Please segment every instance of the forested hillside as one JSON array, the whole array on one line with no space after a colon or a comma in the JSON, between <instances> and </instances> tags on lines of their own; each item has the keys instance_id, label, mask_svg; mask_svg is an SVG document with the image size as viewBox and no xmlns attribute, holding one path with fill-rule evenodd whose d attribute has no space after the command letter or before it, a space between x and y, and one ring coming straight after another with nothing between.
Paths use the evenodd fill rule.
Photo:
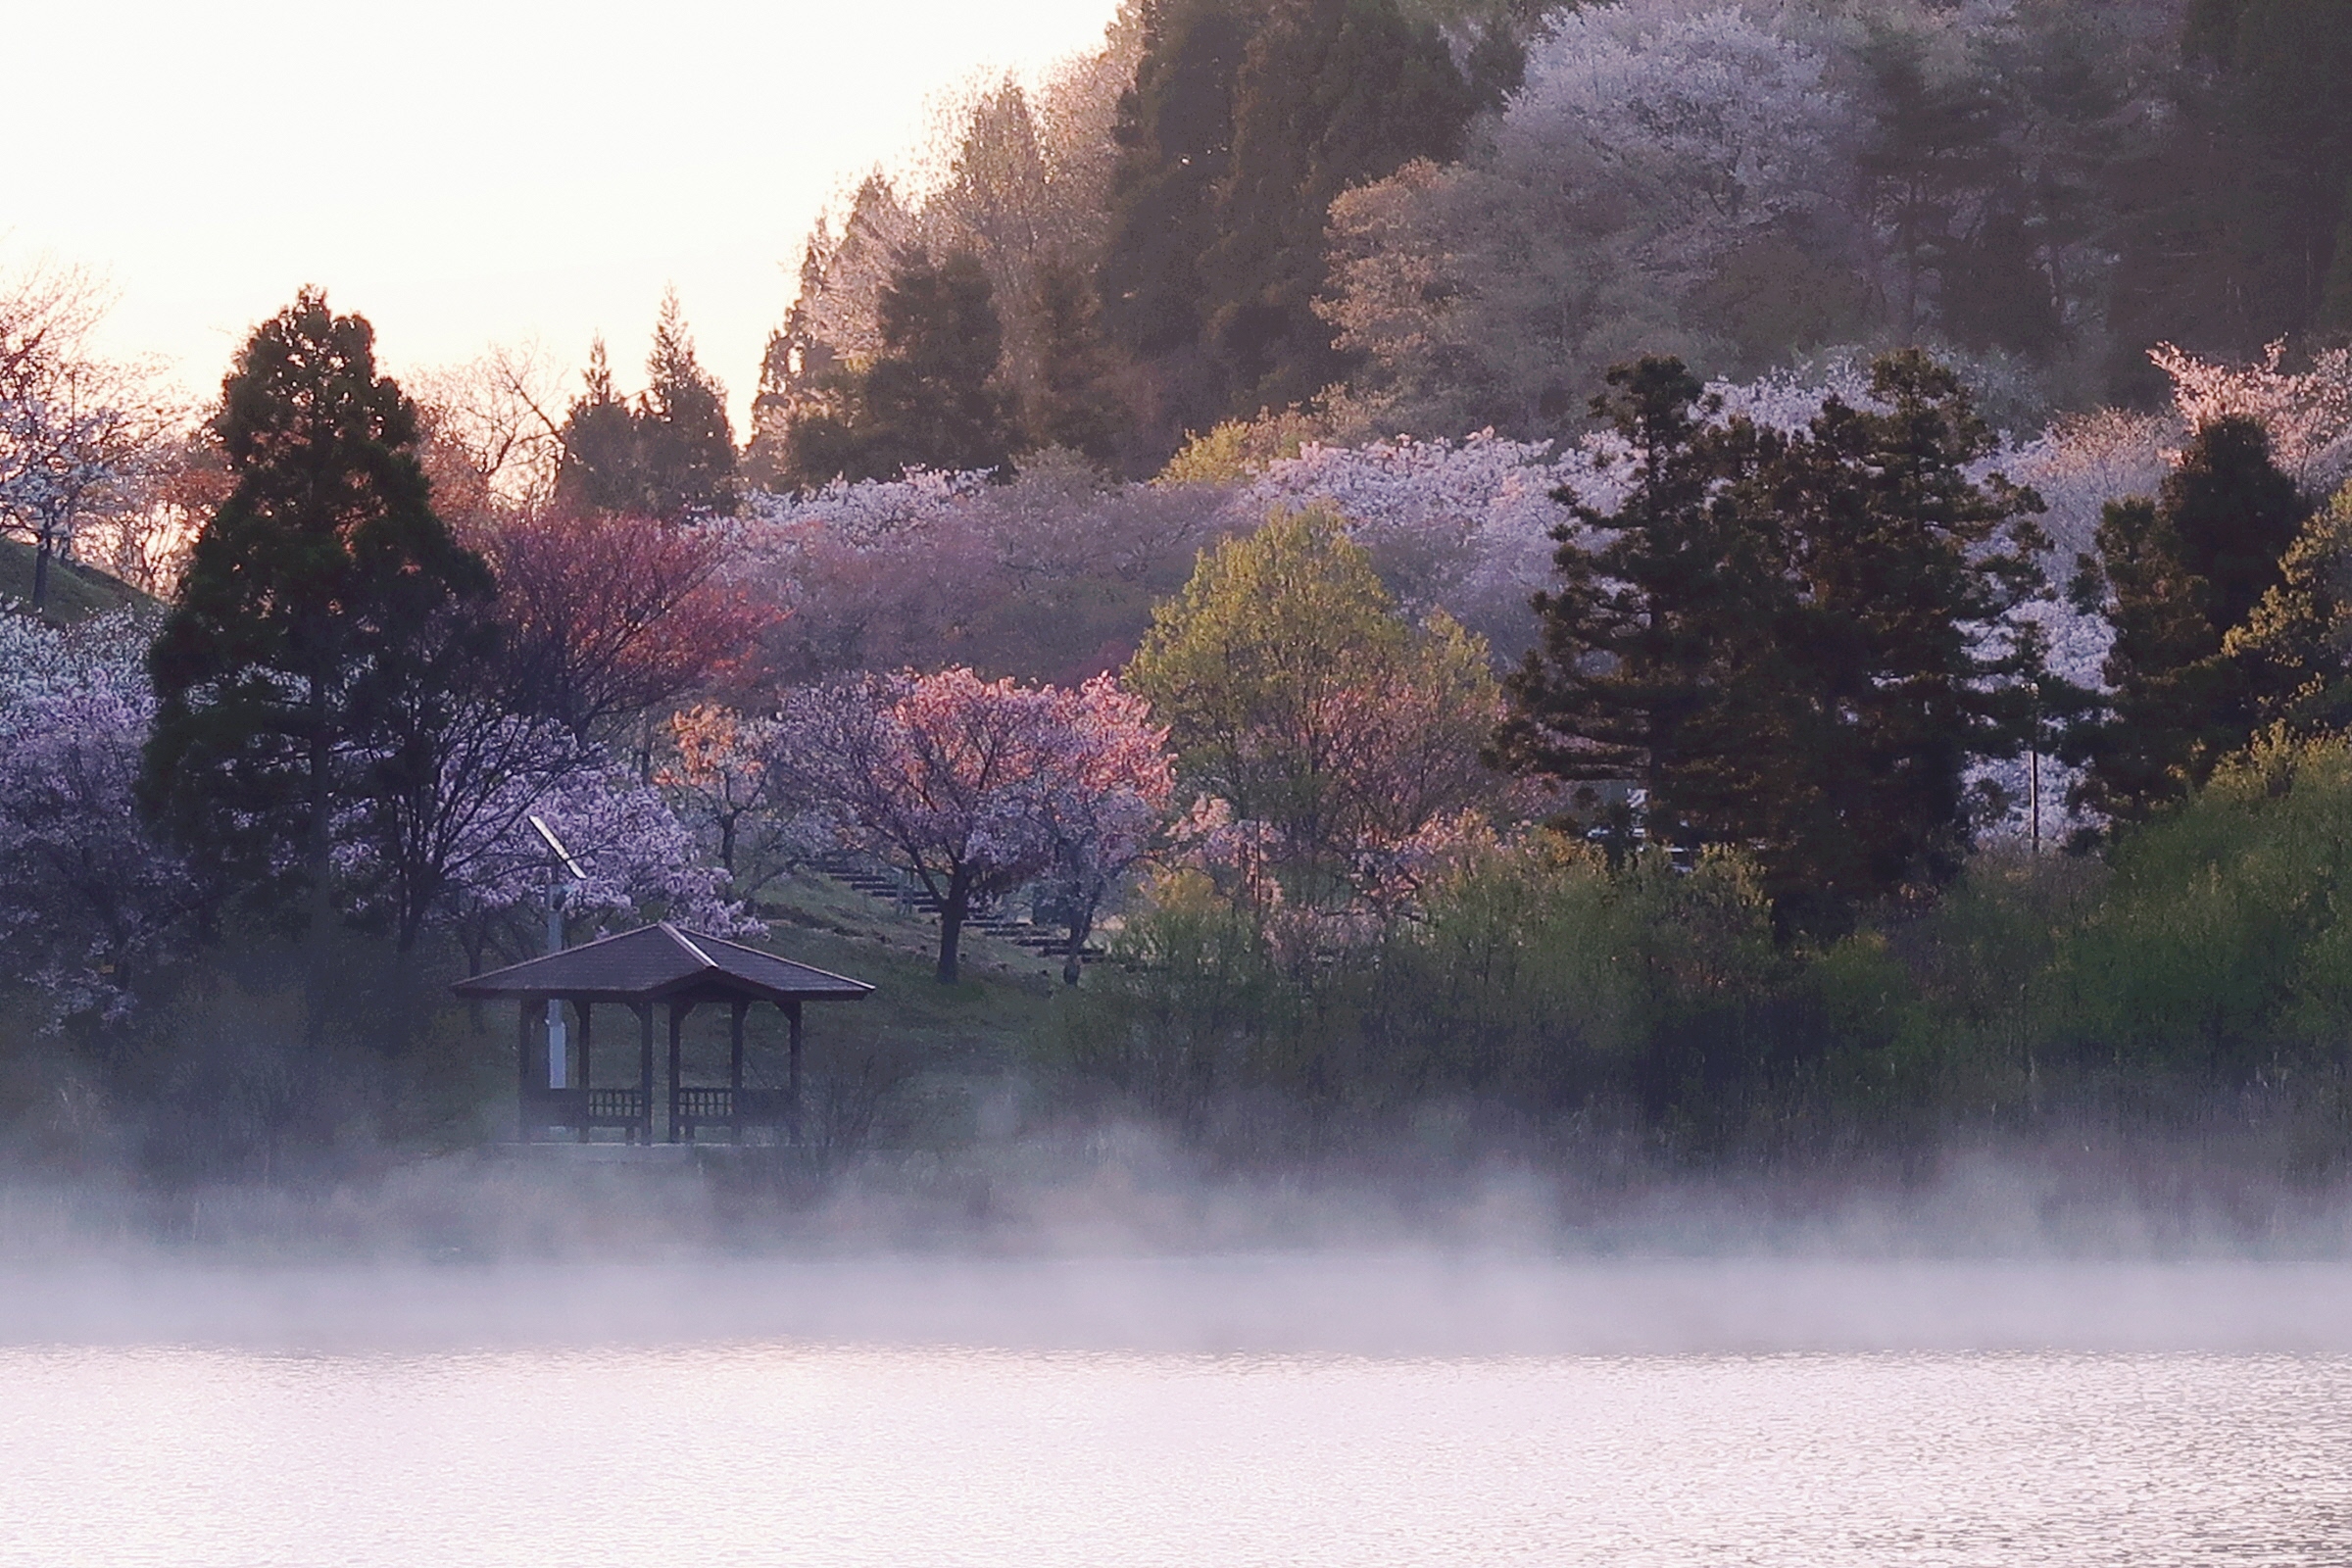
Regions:
<instances>
[{"instance_id":1,"label":"forested hillside","mask_svg":"<svg viewBox=\"0 0 2352 1568\"><path fill-rule=\"evenodd\" d=\"M1742 7L1662 0L1550 9L1341 0L1280 5L1171 0L1125 10L1103 50L1032 94L1010 83L977 102L938 187L905 192L871 178L848 212L810 236L798 305L770 344L753 440L755 476L813 485L847 469L819 452L790 458L787 431L811 418L862 422L902 448L862 459L854 478L900 466L987 467L1021 451L1058 444L1146 476L1192 431L1298 407L1348 430L1455 438L1484 427L1519 439L1579 434L1598 372L1638 352L1674 353L1702 373L1742 378L1889 345L1925 344L1969 368L2005 424L2108 405L2154 406L2165 391L2146 355L2158 341L2227 361L2352 330L2352 259L2339 260L2352 148L2333 99L2352 63L2341 9L2321 0L2021 0L2004 4L1792 0ZM925 448L920 417L859 403L861 376L909 362L926 331L955 332L942 306L887 303L958 256L975 264L962 310L994 315L1002 352L929 372L938 398L985 381L1004 409L982 449Z\"/></svg>"},{"instance_id":2,"label":"forested hillside","mask_svg":"<svg viewBox=\"0 0 2352 1568\"><path fill-rule=\"evenodd\" d=\"M643 358L594 342L581 371L512 347L401 382L378 368L372 326L313 288L252 331L212 405L172 411L91 348L88 280L35 270L0 287L0 512L56 603L0 620L0 911L13 1115L78 1149L57 1105L112 1104L189 1169L244 1168L355 1135L464 1142L512 1110L513 1065L444 986L546 941L549 823L578 858L557 929L576 938L659 917L720 935L883 927L823 912L872 894L968 1000L967 929L1047 952L1067 994L937 1013L1022 1019L1011 1095L1034 1116L1141 1115L1245 1152L1381 1145L1438 1104L1554 1149L1612 1131L1673 1158L1931 1147L1950 1129L2068 1113L2245 1118L2318 1171L2352 1157L2352 992L2344 987L2352 824L2352 9L2337 0L1634 0L1555 7L1423 0L1144 0L1121 9L1099 53L972 94L924 182L869 177L813 231L741 439L673 292ZM924 1093L920 1052L813 1074L848 1158ZM163 600L60 627L83 584L67 562L100 563Z\"/></svg>"}]
</instances>

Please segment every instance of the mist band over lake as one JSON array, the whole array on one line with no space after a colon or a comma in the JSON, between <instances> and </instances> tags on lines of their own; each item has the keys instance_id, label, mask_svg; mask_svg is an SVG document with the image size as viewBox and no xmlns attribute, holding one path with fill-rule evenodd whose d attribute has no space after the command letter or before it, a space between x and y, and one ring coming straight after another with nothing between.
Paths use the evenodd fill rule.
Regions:
<instances>
[{"instance_id":1,"label":"mist band over lake","mask_svg":"<svg viewBox=\"0 0 2352 1568\"><path fill-rule=\"evenodd\" d=\"M2352 1550L2352 1267L2338 1265L1573 1261L1405 1253L1177 1259L898 1257L632 1266L304 1268L63 1265L28 1271L0 1314L0 1458L15 1501L0 1534L0 1563L497 1565L646 1562L1017 1565L1630 1564L2332 1564Z\"/></svg>"}]
</instances>

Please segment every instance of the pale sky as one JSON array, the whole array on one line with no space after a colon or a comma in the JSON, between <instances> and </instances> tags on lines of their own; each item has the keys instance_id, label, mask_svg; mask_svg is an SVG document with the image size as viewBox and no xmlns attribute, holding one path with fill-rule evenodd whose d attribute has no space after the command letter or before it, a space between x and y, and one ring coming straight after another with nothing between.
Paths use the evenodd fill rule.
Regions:
<instances>
[{"instance_id":1,"label":"pale sky","mask_svg":"<svg viewBox=\"0 0 2352 1568\"><path fill-rule=\"evenodd\" d=\"M165 357L191 389L213 390L248 328L313 281L376 324L380 357L393 370L470 358L491 344L537 336L566 365L584 364L592 333L604 332L624 387L636 384L662 288L676 284L703 362L726 382L740 434L763 341L789 302L802 242L816 214L874 164L896 165L926 130L927 107L983 73L1036 75L1056 59L1099 45L1116 0L1028 0L991 7L939 0L672 0L661 5L507 0L412 0L380 7L278 0L20 0L8 10L8 153L0 162L0 261L44 254L100 270L120 291L105 346Z\"/></svg>"}]
</instances>

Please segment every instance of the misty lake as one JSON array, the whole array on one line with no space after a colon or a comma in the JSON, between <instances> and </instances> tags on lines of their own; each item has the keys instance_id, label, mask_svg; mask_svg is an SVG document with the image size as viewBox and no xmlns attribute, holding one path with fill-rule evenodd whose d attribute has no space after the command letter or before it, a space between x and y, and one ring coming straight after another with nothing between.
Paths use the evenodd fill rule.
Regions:
<instances>
[{"instance_id":1,"label":"misty lake","mask_svg":"<svg viewBox=\"0 0 2352 1568\"><path fill-rule=\"evenodd\" d=\"M83 1274L24 1280L0 1314L1 1564L367 1564L1255 1565L1525 1563L1708 1568L1726 1564L2341 1564L2352 1557L2352 1312L2341 1267L1446 1264L1429 1259L942 1263L902 1259L724 1269Z\"/></svg>"}]
</instances>

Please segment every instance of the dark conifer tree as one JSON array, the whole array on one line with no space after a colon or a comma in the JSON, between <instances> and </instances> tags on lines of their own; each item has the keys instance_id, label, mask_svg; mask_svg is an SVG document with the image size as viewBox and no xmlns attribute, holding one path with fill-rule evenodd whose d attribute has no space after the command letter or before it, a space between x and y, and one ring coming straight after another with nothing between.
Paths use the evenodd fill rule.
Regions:
<instances>
[{"instance_id":1,"label":"dark conifer tree","mask_svg":"<svg viewBox=\"0 0 2352 1568\"><path fill-rule=\"evenodd\" d=\"M1068 266L1048 265L1038 279L1038 306L1043 328L1039 389L1024 416L1028 443L1034 448L1058 446L1081 454L1099 464L1106 464L1115 456L1126 424L1113 381L1112 364L1101 337L1096 302L1083 277Z\"/></svg>"},{"instance_id":2,"label":"dark conifer tree","mask_svg":"<svg viewBox=\"0 0 2352 1568\"><path fill-rule=\"evenodd\" d=\"M2162 146L2133 169L2136 198L2126 232L2116 311L2120 382L2153 390L2140 351L2149 341L2169 340L2206 354L2245 356L2322 324L2339 241L2352 212L2352 117L2343 112L2344 83L2352 80L2352 8L2337 0L2196 0L2188 9L2181 72Z\"/></svg>"},{"instance_id":3,"label":"dark conifer tree","mask_svg":"<svg viewBox=\"0 0 2352 1568\"><path fill-rule=\"evenodd\" d=\"M1217 237L1202 261L1207 328L1226 391L1225 411L1242 416L1309 400L1345 373L1348 364L1332 346L1332 328L1310 307L1327 280L1327 209L1343 189L1386 177L1414 158L1452 160L1479 99L1433 24L1408 20L1392 0L1288 0L1275 6L1250 41L1234 87L1232 162L1216 195Z\"/></svg>"},{"instance_id":4,"label":"dark conifer tree","mask_svg":"<svg viewBox=\"0 0 2352 1568\"><path fill-rule=\"evenodd\" d=\"M2231 417L2205 426L2162 486L2159 501L2133 500L2108 506L2096 537L2096 558L2084 557L2073 590L2080 608L2107 617L2116 634L2103 673L2112 692L2103 711L2087 715L2070 729L2064 755L2087 767L2079 798L2119 821L2142 820L2207 778L2221 759L2244 746L2261 718L2256 662L2238 657L2225 645L2282 579L2281 561L2313 509L2272 459L2266 432L2252 419Z\"/></svg>"},{"instance_id":5,"label":"dark conifer tree","mask_svg":"<svg viewBox=\"0 0 2352 1568\"><path fill-rule=\"evenodd\" d=\"M573 509L619 514L642 514L648 505L637 418L627 401L616 392L602 336L593 341L583 395L571 402L561 432L562 452L557 482L558 500Z\"/></svg>"},{"instance_id":6,"label":"dark conifer tree","mask_svg":"<svg viewBox=\"0 0 2352 1568\"><path fill-rule=\"evenodd\" d=\"M2181 568L2201 584L2197 606L2217 639L2243 620L2263 595L2280 580L2280 560L2312 510L2291 478L2274 464L2267 431L2253 418L2232 416L2205 425L2183 453L2179 466L2165 479L2160 492L2161 510L2179 550Z\"/></svg>"},{"instance_id":7,"label":"dark conifer tree","mask_svg":"<svg viewBox=\"0 0 2352 1568\"><path fill-rule=\"evenodd\" d=\"M699 363L674 291L665 296L648 361L648 384L636 412L636 445L647 508L653 515L668 521L692 514L732 514L741 501L741 478L723 388Z\"/></svg>"},{"instance_id":8,"label":"dark conifer tree","mask_svg":"<svg viewBox=\"0 0 2352 1568\"><path fill-rule=\"evenodd\" d=\"M1743 477L1757 457L1757 432L1743 420L1716 424L1720 407L1678 360L1649 358L1609 372L1613 394L1593 404L1630 447L1632 487L1622 505L1605 514L1566 489L1557 494L1578 521L1559 530L1558 586L1536 597L1543 645L1507 682L1513 712L1497 735L1494 759L1510 767L1574 783L1636 786L1646 796L1646 832L1657 842L1683 847L1758 839L1770 833L1770 794L1787 761L1787 744L1769 743L1778 696L1793 689L1775 636L1796 606L1780 539L1756 536L1724 501L1726 482Z\"/></svg>"},{"instance_id":9,"label":"dark conifer tree","mask_svg":"<svg viewBox=\"0 0 2352 1568\"><path fill-rule=\"evenodd\" d=\"M1632 447L1634 486L1623 506L1605 514L1566 495L1584 528L1562 531L1559 589L1538 599L1544 642L1509 685L1513 712L1497 736L1496 760L1553 778L1641 787L1649 837L1680 846L1740 845L1761 856L1783 931L1841 929L1857 905L1945 880L1957 870L1973 833L1964 774L1973 757L2016 753L2026 732L2036 651L1994 630L2009 611L2040 591L2038 499L1996 479L1979 485L1966 472L1994 441L1950 372L1913 351L1880 361L1872 383L1884 413L1831 403L1805 432L1788 438L1721 416L1678 361L1649 359L1610 373L1621 393L1598 406Z\"/></svg>"},{"instance_id":10,"label":"dark conifer tree","mask_svg":"<svg viewBox=\"0 0 2352 1568\"><path fill-rule=\"evenodd\" d=\"M1244 17L1230 0L1157 0L1146 10L1145 45L1133 85L1121 98L1114 133L1120 152L1112 188L1111 231L1097 278L1106 324L1115 341L1139 357L1157 359L1199 345L1207 310L1200 262L1215 239L1215 195L1233 158L1233 84L1249 35Z\"/></svg>"},{"instance_id":11,"label":"dark conifer tree","mask_svg":"<svg viewBox=\"0 0 2352 1568\"><path fill-rule=\"evenodd\" d=\"M959 252L935 265L919 254L900 269L880 297L879 322L884 351L869 368L836 371L829 401L833 411L800 421L787 433L785 470L795 484L809 488L836 479L895 478L907 468L1006 469L1016 439L1008 399L993 384L1002 352L1002 331L986 273L973 256Z\"/></svg>"},{"instance_id":12,"label":"dark conifer tree","mask_svg":"<svg viewBox=\"0 0 2352 1568\"><path fill-rule=\"evenodd\" d=\"M1964 787L1974 758L2017 755L2030 719L2027 693L2041 680L2037 649L1993 629L2047 587L2037 562L2049 543L2036 522L2042 501L1995 474L1977 481L1968 470L1999 448L1955 375L1915 349L1884 357L1873 368L1874 411L1831 401L1800 437L1775 444L1739 505L1751 530L1784 529L1802 612L1781 629L1807 692L1796 710L1807 716L1778 791L1792 807L1768 852L1784 906L1810 905L1803 921L1838 924L1853 906L1908 888L1939 886L1959 871L1972 841L1974 806Z\"/></svg>"},{"instance_id":13,"label":"dark conifer tree","mask_svg":"<svg viewBox=\"0 0 2352 1568\"><path fill-rule=\"evenodd\" d=\"M372 787L380 717L422 685L453 678L485 651L482 610L495 592L485 564L456 544L433 511L417 451L417 412L393 381L375 374L370 325L361 317L332 315L322 293L306 289L291 306L254 331L225 381L216 429L236 486L201 533L175 601L149 657L159 707L144 760L141 802L222 892L321 941L331 922L335 825Z\"/></svg>"},{"instance_id":14,"label":"dark conifer tree","mask_svg":"<svg viewBox=\"0 0 2352 1568\"><path fill-rule=\"evenodd\" d=\"M2189 784L2208 775L2215 760L2243 742L2245 731L2230 673L2218 660L2222 639L2201 608L2208 587L2183 565L2179 538L2155 504L2143 498L2109 504L2095 536L2096 560L2086 557L2074 585L2075 598L2086 613L2103 613L2114 633L2102 672L2113 691L2101 712L2087 714L2067 732L2060 754L2087 769L2076 792L2078 801L2117 820L2135 821L2185 793Z\"/></svg>"},{"instance_id":15,"label":"dark conifer tree","mask_svg":"<svg viewBox=\"0 0 2352 1568\"><path fill-rule=\"evenodd\" d=\"M1451 158L1485 92L1515 69L1514 61L1490 48L1483 84L1465 80L1434 24L1408 20L1394 0L1279 0L1260 9L1226 0L1156 0L1148 13L1145 51L1116 125L1121 157L1113 184L1110 237L1097 279L1111 341L1155 370L1171 433L1305 400L1345 373L1328 326L1309 307L1327 277L1325 227L1330 201L1348 186L1384 177L1415 157Z\"/></svg>"},{"instance_id":16,"label":"dark conifer tree","mask_svg":"<svg viewBox=\"0 0 2352 1568\"><path fill-rule=\"evenodd\" d=\"M1902 31L1874 32L1866 53L1874 89L1875 132L1858 159L1874 217L1886 234L1898 278L1890 302L1895 330L1914 337L1937 320L1937 306L1947 281L1958 280L1965 292L1965 215L1995 180L1998 158L1996 105L1981 81L1968 76L1945 80L1931 70L1923 40Z\"/></svg>"},{"instance_id":17,"label":"dark conifer tree","mask_svg":"<svg viewBox=\"0 0 2352 1568\"><path fill-rule=\"evenodd\" d=\"M601 336L593 343L583 395L571 404L562 431L563 453L556 485L559 500L573 508L673 520L696 514L730 514L740 503L742 479L722 386L700 367L674 291L665 295L648 360L648 386L634 406L616 391Z\"/></svg>"}]
</instances>

